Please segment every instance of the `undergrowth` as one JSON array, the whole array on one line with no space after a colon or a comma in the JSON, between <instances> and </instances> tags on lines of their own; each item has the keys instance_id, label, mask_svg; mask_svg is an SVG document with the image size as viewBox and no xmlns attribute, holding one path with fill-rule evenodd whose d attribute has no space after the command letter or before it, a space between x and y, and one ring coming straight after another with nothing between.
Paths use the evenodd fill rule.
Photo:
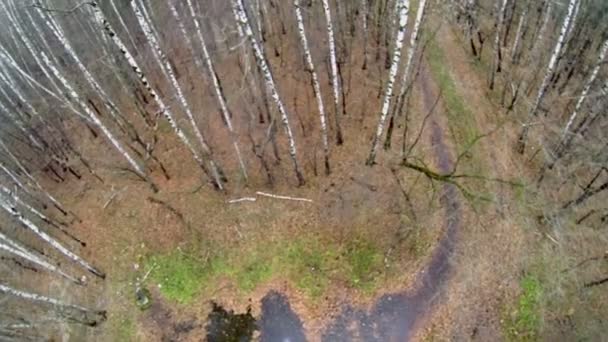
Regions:
<instances>
[{"instance_id":1,"label":"undergrowth","mask_svg":"<svg viewBox=\"0 0 608 342\"><path fill-rule=\"evenodd\" d=\"M541 325L540 300L543 293L543 289L541 283L537 277L530 275L523 277L520 284L522 291L516 303L516 306L509 316L505 320L505 329L507 337L511 340L516 341L533 341L537 339L539 335Z\"/></svg>"},{"instance_id":2,"label":"undergrowth","mask_svg":"<svg viewBox=\"0 0 608 342\"><path fill-rule=\"evenodd\" d=\"M253 249L216 251L214 255L199 258L194 251L177 250L168 254L154 255L147 258L147 269L153 268L150 277L159 287L159 290L164 297L182 304L189 303L220 278L229 278L243 294L250 293L259 285L274 278L285 278L313 299L317 298L324 294L332 282L346 283L353 288L366 292L372 292L377 286L377 280L383 269L381 252L375 245L364 240L355 239L343 244L332 242L321 242L313 238L301 238L288 241L275 242L268 244L261 244Z\"/></svg>"}]
</instances>

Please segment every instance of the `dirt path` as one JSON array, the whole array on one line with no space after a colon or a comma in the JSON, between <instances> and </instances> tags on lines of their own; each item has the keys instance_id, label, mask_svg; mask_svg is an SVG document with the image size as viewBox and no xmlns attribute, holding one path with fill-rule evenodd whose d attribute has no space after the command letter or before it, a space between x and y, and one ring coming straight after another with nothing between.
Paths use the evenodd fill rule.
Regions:
<instances>
[{"instance_id":1,"label":"dirt path","mask_svg":"<svg viewBox=\"0 0 608 342\"><path fill-rule=\"evenodd\" d=\"M382 295L370 310L344 305L340 314L330 320L319 339L323 341L408 341L431 311L447 281L451 270L449 262L454 250L456 236L462 217L458 191L453 185L443 184L441 202L444 209L445 229L443 236L434 251L426 269L418 275L415 287L410 291ZM260 326L262 341L302 341L304 336L300 320L290 307L285 297L281 301L271 300L277 293L270 293L271 299L263 298L262 315ZM444 140L444 132L437 114L433 114L430 125L431 131L430 135L437 166L441 172L449 172L453 165L453 160L449 149ZM419 79L425 111L431 110L437 96L432 86L431 77L426 65L423 65Z\"/></svg>"}]
</instances>

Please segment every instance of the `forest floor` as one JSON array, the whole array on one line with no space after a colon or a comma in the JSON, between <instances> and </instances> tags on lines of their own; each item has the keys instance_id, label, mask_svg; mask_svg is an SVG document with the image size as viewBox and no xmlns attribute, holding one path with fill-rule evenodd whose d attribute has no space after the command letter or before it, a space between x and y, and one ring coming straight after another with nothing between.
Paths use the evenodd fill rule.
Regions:
<instances>
[{"instance_id":1,"label":"forest floor","mask_svg":"<svg viewBox=\"0 0 608 342\"><path fill-rule=\"evenodd\" d=\"M282 159L275 186L268 189L259 170L247 187L240 181L234 181L228 194L216 193L201 182L199 171L187 153L174 147L178 145L168 133L158 149L172 180L159 180L161 191L152 195L144 184L129 180L129 174L114 171L105 173L106 184L100 185L82 181L60 189L67 207L74 209L85 223L74 226L76 235L86 237L89 247L82 253L109 274L105 284L94 284L86 297L93 307L107 308L109 320L104 329L91 331L91 338L102 340L175 340L180 341L201 340L212 301L241 314L250 311L257 318L261 312L260 300L271 290L278 290L288 298L292 309L300 318L308 339L319 340L328 322L340 314L345 304L369 309L383 294L412 290L446 237L444 227L454 213L444 213L435 184L431 185L421 174L399 168L399 153L392 150L381 153L379 164L371 168L364 165L370 134L376 124L379 101L374 91L374 70L353 69L349 107L343 121L346 143L332 151L332 175L310 177L305 187L295 188L290 184L287 158ZM415 337L428 340L500 340L519 294L529 232L518 213L523 191L501 183L466 180L463 184L479 197L470 200L460 196L460 227L449 259L450 277L446 286L439 289ZM494 132L474 146L459 166L458 172L514 180L526 170L515 170L511 145L515 125L507 121L497 130L497 119L504 116L485 94L486 85L454 34L444 26L431 44L416 87L412 90L411 127L420 127L430 104L441 94L431 125L425 131L416 153L436 170L446 169L434 157L433 127L442 131L443 140L453 159L479 134ZM296 202L260 197L254 202L226 203L231 199L255 195L256 191L306 198L313 202ZM146 311L137 308L134 292L138 284L151 292L152 304ZM305 161L308 171L316 170L316 161ZM404 189L410 195L411 209L404 197Z\"/></svg>"}]
</instances>

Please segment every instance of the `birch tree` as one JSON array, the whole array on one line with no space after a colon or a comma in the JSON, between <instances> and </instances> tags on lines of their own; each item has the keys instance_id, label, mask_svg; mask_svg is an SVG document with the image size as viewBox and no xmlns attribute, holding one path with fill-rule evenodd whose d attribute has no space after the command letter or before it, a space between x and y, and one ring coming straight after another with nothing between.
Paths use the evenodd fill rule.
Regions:
<instances>
[{"instance_id":1,"label":"birch tree","mask_svg":"<svg viewBox=\"0 0 608 342\"><path fill-rule=\"evenodd\" d=\"M60 310L75 310L80 313L83 317L69 317L90 326L95 326L106 320L106 311L91 310L81 306L68 303L61 300L49 297L34 293L22 291L14 288L0 282L0 292L9 295L39 304L49 305Z\"/></svg>"},{"instance_id":2,"label":"birch tree","mask_svg":"<svg viewBox=\"0 0 608 342\"><path fill-rule=\"evenodd\" d=\"M70 104L70 109L88 122L93 124L100 129L109 141L128 162L136 174L148 183L154 191L158 191L157 187L144 169L125 148L121 143L92 111L67 79L52 62L45 52L39 51L44 66L48 68L65 90L67 97L75 102L85 114L80 113L78 109ZM13 26L26 44L31 47L32 44L27 36L22 30L19 24L13 19ZM7 12L7 8L2 4L3 9Z\"/></svg>"},{"instance_id":3,"label":"birch tree","mask_svg":"<svg viewBox=\"0 0 608 342\"><path fill-rule=\"evenodd\" d=\"M286 132L289 144L289 153L293 163L296 176L299 186L303 185L305 181L297 159L297 152L295 138L292 131L289 120L289 116L278 92L275 81L262 50L253 33L253 31L243 4L242 0L231 0L234 7L235 12L238 17L238 24L249 41L252 47L257 64L264 78L267 87L280 113L283 125Z\"/></svg>"},{"instance_id":4,"label":"birch tree","mask_svg":"<svg viewBox=\"0 0 608 342\"><path fill-rule=\"evenodd\" d=\"M369 12L368 7L367 0L360 0L361 5L360 10L361 19L362 23L363 35L363 53L364 61L362 66L362 70L367 70L368 52L368 39L369 35L368 28L368 14Z\"/></svg>"},{"instance_id":5,"label":"birch tree","mask_svg":"<svg viewBox=\"0 0 608 342\"><path fill-rule=\"evenodd\" d=\"M578 99L574 109L570 115L562 134L562 136L569 134L569 130L573 123L576 119L583 104L587 98L590 90L597 77L608 52L608 39L602 45L597 61Z\"/></svg>"},{"instance_id":6,"label":"birch tree","mask_svg":"<svg viewBox=\"0 0 608 342\"><path fill-rule=\"evenodd\" d=\"M26 228L35 234L39 238L47 243L59 252L68 258L86 269L93 274L101 278L105 278L105 274L71 251L41 229L33 222L27 218L16 208L9 203L9 199L0 194L0 206L23 225Z\"/></svg>"},{"instance_id":7,"label":"birch tree","mask_svg":"<svg viewBox=\"0 0 608 342\"><path fill-rule=\"evenodd\" d=\"M528 134L530 121L532 118L537 116L537 113L545 97L548 90L551 78L556 68L558 58L566 41L566 36L569 30L571 21L574 19L573 14L578 0L569 0L569 3L566 15L563 21L559 36L557 40L545 72L545 75L537 94L536 99L531 109L528 114L527 122L523 126L518 140L517 149L518 153L523 154L525 150Z\"/></svg>"},{"instance_id":8,"label":"birch tree","mask_svg":"<svg viewBox=\"0 0 608 342\"><path fill-rule=\"evenodd\" d=\"M151 46L154 57L164 74L169 80L172 86L178 100L185 113L199 143L203 153L203 159L207 159L210 166L214 183L220 190L224 190L219 170L213 158L211 149L198 126L188 102L185 96L173 69L158 40L157 35L154 31L151 25L152 21L149 15L147 14L143 5L138 6L136 1L131 0L131 5L139 24L147 40Z\"/></svg>"},{"instance_id":9,"label":"birch tree","mask_svg":"<svg viewBox=\"0 0 608 342\"><path fill-rule=\"evenodd\" d=\"M496 31L494 45L494 55L492 67L490 73L490 80L489 87L492 91L494 89L496 73L501 71L501 63L502 57L501 46L500 41L502 36L503 24L505 16L505 11L509 0L502 0L502 4L499 9L497 16L496 23Z\"/></svg>"},{"instance_id":10,"label":"birch tree","mask_svg":"<svg viewBox=\"0 0 608 342\"><path fill-rule=\"evenodd\" d=\"M317 103L319 114L321 130L321 135L324 152L324 162L326 175L330 173L329 152L329 148L327 132L326 117L322 95L317 73L312 58L306 34L301 8L300 0L294 0L294 6L298 28L298 33L300 41L305 57L307 70L310 74L313 90Z\"/></svg>"},{"instance_id":11,"label":"birch tree","mask_svg":"<svg viewBox=\"0 0 608 342\"><path fill-rule=\"evenodd\" d=\"M340 123L339 113L340 91L340 86L338 75L338 68L334 33L331 12L328 0L322 0L323 9L327 25L327 30L329 50L332 90L333 88L334 109L334 113L336 125L336 141L339 146L343 143L343 138Z\"/></svg>"},{"instance_id":12,"label":"birch tree","mask_svg":"<svg viewBox=\"0 0 608 342\"><path fill-rule=\"evenodd\" d=\"M526 4L520 17L518 23L514 42L512 46L511 53L511 64L518 64L518 59L520 48L521 43L526 30L525 28L528 22L528 12L530 4Z\"/></svg>"},{"instance_id":13,"label":"birch tree","mask_svg":"<svg viewBox=\"0 0 608 342\"><path fill-rule=\"evenodd\" d=\"M0 232L0 249L8 253L12 254L41 267L50 272L56 274L69 280L74 283L80 285L85 284L80 280L64 272L58 267L54 265L40 257L30 252L25 248L5 235Z\"/></svg>"},{"instance_id":14,"label":"birch tree","mask_svg":"<svg viewBox=\"0 0 608 342\"><path fill-rule=\"evenodd\" d=\"M213 182L215 186L221 189L221 184L217 185L213 173L209 171L204 160L199 154L190 140L179 126L171 109L167 106L162 98L158 94L151 84L136 60L123 42L116 33L107 19L106 19L97 2L90 2L93 12L94 17L97 22L108 35L124 57L127 62L137 76L149 95L154 101L158 108L158 113L162 114L168 122L180 140L186 147L190 151L198 165Z\"/></svg>"},{"instance_id":15,"label":"birch tree","mask_svg":"<svg viewBox=\"0 0 608 342\"><path fill-rule=\"evenodd\" d=\"M409 0L396 0L400 3L398 4L399 26L396 37L394 50L386 88L380 114L379 122L372 143L371 150L366 162L367 165L373 165L375 161L378 145L383 133L385 124L388 114L393 94L394 85L400 63L403 44L408 18L409 10Z\"/></svg>"},{"instance_id":16,"label":"birch tree","mask_svg":"<svg viewBox=\"0 0 608 342\"><path fill-rule=\"evenodd\" d=\"M247 170L238 142L238 138L232 122L232 115L229 110L226 102L226 98L219 78L216 71L210 55L193 5L191 0L185 0L188 7L202 51L204 60L210 77L212 81L214 92L220 108L224 122L225 122L232 140L235 151L243 176L247 181L248 175Z\"/></svg>"},{"instance_id":17,"label":"birch tree","mask_svg":"<svg viewBox=\"0 0 608 342\"><path fill-rule=\"evenodd\" d=\"M409 48L405 66L401 79L400 86L400 90L395 104L391 113L385 144L385 148L389 148L391 143L392 130L394 125L394 116L400 116L406 103L406 98L411 88L410 76L413 65L414 57L416 53L420 30L423 23L427 0L421 0L418 5L417 15L413 30L410 36Z\"/></svg>"}]
</instances>

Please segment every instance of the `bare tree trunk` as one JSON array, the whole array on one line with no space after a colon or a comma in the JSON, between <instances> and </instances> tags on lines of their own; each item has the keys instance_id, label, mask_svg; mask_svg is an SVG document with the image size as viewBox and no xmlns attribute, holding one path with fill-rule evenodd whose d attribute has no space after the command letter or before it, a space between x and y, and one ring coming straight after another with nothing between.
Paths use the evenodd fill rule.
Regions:
<instances>
[{"instance_id":1,"label":"bare tree trunk","mask_svg":"<svg viewBox=\"0 0 608 342\"><path fill-rule=\"evenodd\" d=\"M178 81L172 66L161 47L156 34L152 27L152 21L150 17L146 12L144 6L138 6L135 1L131 1L131 5L140 26L145 34L147 41L151 44L153 53L157 62L163 71L164 75L168 78L175 92L175 94L185 112L189 122L201 147L203 154L202 159L206 159L210 166L212 173L212 177L214 184L218 189L223 190L223 186L222 181L218 167L213 159L212 151L201 131L198 126L187 100Z\"/></svg>"},{"instance_id":2,"label":"bare tree trunk","mask_svg":"<svg viewBox=\"0 0 608 342\"><path fill-rule=\"evenodd\" d=\"M367 165L373 165L375 162L377 148L383 133L385 124L388 114L393 93L394 84L397 74L401 58L403 43L408 19L409 7L409 0L396 0L400 2L398 3L399 26L396 37L394 51L384 98L380 114L380 117L376 132L373 139L370 153L366 162Z\"/></svg>"},{"instance_id":3,"label":"bare tree trunk","mask_svg":"<svg viewBox=\"0 0 608 342\"><path fill-rule=\"evenodd\" d=\"M83 267L95 275L101 278L105 278L105 274L91 265L80 257L66 248L60 243L42 230L35 224L24 216L14 207L9 204L9 200L2 195L0 195L0 206L19 221L23 225L48 244L65 256Z\"/></svg>"},{"instance_id":4,"label":"bare tree trunk","mask_svg":"<svg viewBox=\"0 0 608 342\"><path fill-rule=\"evenodd\" d=\"M341 128L339 115L340 91L340 85L338 77L338 69L334 33L331 12L328 0L322 0L323 9L327 25L328 42L331 72L331 81L333 89L334 109L334 113L336 125L336 139L337 145L341 145L343 142L343 138Z\"/></svg>"},{"instance_id":5,"label":"bare tree trunk","mask_svg":"<svg viewBox=\"0 0 608 342\"><path fill-rule=\"evenodd\" d=\"M501 43L502 29L505 15L505 11L509 0L502 0L502 4L499 9L496 20L496 31L494 45L494 57L491 70L490 71L490 76L489 89L492 90L494 89L496 73L501 71L502 54L501 49Z\"/></svg>"},{"instance_id":6,"label":"bare tree trunk","mask_svg":"<svg viewBox=\"0 0 608 342\"><path fill-rule=\"evenodd\" d=\"M305 57L307 70L310 74L313 91L316 98L319 112L321 131L321 135L324 152L325 173L330 174L329 152L329 148L327 132L326 117L322 95L320 86L307 39L305 29L302 13L300 6L300 0L294 0L294 4L299 36L301 44Z\"/></svg>"},{"instance_id":7,"label":"bare tree trunk","mask_svg":"<svg viewBox=\"0 0 608 342\"><path fill-rule=\"evenodd\" d=\"M549 86L549 82L555 70L558 58L566 41L566 36L569 30L571 21L574 19L573 14L578 0L569 0L568 11L564 19L561 30L546 70L544 78L539 90L535 101L528 115L528 122L524 123L518 140L517 149L518 153L522 154L524 153L528 135L529 127L529 122L532 118L537 116L537 113L547 92Z\"/></svg>"},{"instance_id":8,"label":"bare tree trunk","mask_svg":"<svg viewBox=\"0 0 608 342\"><path fill-rule=\"evenodd\" d=\"M408 94L411 87L410 80L410 76L415 54L416 55L418 39L426 8L426 0L421 0L418 5L417 15L414 28L411 34L409 48L404 71L402 75L399 94L397 98L397 101L393 107L393 110L390 116L390 120L384 147L387 149L390 148L393 123L395 116L400 116L402 112L403 108L406 103L406 97Z\"/></svg>"},{"instance_id":9,"label":"bare tree trunk","mask_svg":"<svg viewBox=\"0 0 608 342\"><path fill-rule=\"evenodd\" d=\"M4 251L17 256L27 261L37 265L47 270L52 273L55 273L79 285L84 285L81 281L65 273L61 269L54 265L48 262L42 258L30 252L24 247L20 245L16 242L4 235L5 234L0 233L0 250L4 250Z\"/></svg>"},{"instance_id":10,"label":"bare tree trunk","mask_svg":"<svg viewBox=\"0 0 608 342\"><path fill-rule=\"evenodd\" d=\"M57 308L61 311L68 310L76 310L81 317L72 317L74 316L67 317L79 322L91 326L95 326L106 320L106 311L101 311L89 310L89 309L76 305L66 303L60 300L33 293L21 291L0 283L0 292L33 302L45 304L53 306Z\"/></svg>"},{"instance_id":11,"label":"bare tree trunk","mask_svg":"<svg viewBox=\"0 0 608 342\"><path fill-rule=\"evenodd\" d=\"M245 10L242 0L232 0L232 4L238 17L237 23L248 38L252 47L258 66L264 78L267 87L280 113L283 125L287 135L289 143L289 153L293 163L299 186L304 185L305 181L298 162L295 138L292 131L289 121L289 117L284 105L277 90L274 78L269 67L262 50L254 35Z\"/></svg>"},{"instance_id":12,"label":"bare tree trunk","mask_svg":"<svg viewBox=\"0 0 608 342\"><path fill-rule=\"evenodd\" d=\"M197 36L201 45L204 60L214 87L215 94L218 101L223 118L229 131L241 170L241 171L246 181L248 177L246 166L242 156L235 131L232 122L232 114L229 112L221 84L208 51L207 47L196 13L192 4L192 0L187 0L187 4L195 27Z\"/></svg>"},{"instance_id":13,"label":"bare tree trunk","mask_svg":"<svg viewBox=\"0 0 608 342\"><path fill-rule=\"evenodd\" d=\"M569 133L569 129L575 120L580 110L582 105L585 101L593 84L596 79L601 67L603 62L605 59L608 52L608 39L603 44L595 66L590 75L581 93L573 111L570 116L564 129L562 134L562 138Z\"/></svg>"}]
</instances>

